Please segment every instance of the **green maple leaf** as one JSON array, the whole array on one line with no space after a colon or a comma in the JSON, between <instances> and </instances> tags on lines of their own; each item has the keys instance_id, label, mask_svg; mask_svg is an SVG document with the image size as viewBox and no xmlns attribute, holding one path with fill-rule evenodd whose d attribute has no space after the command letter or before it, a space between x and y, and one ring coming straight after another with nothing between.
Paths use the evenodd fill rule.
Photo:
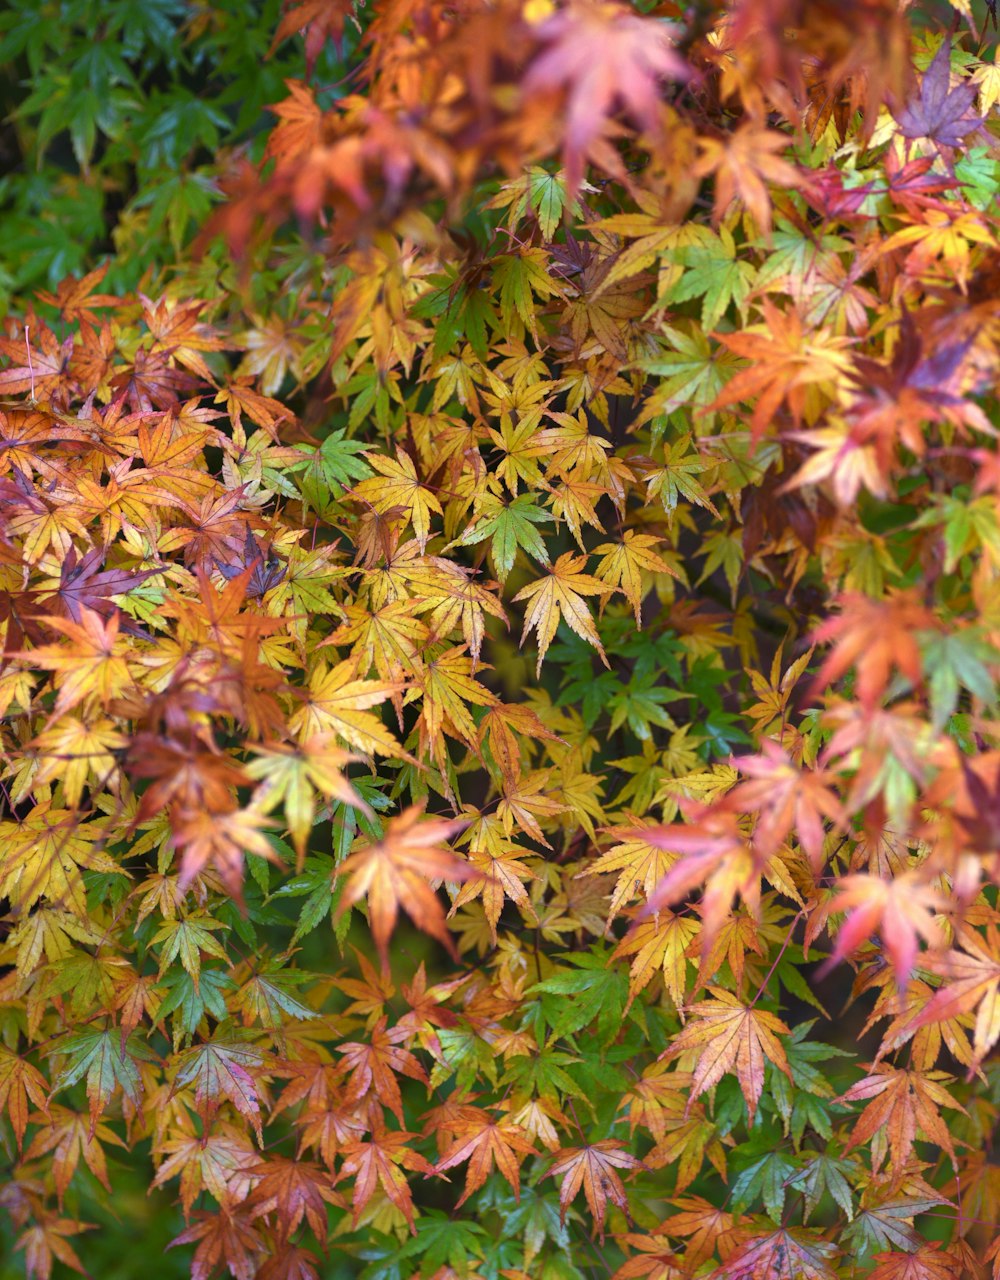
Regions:
<instances>
[{"instance_id":1,"label":"green maple leaf","mask_svg":"<svg viewBox=\"0 0 1000 1280\"><path fill-rule=\"evenodd\" d=\"M545 565L550 563L546 548L538 529L534 526L553 520L551 513L539 508L528 494L523 494L505 504L499 499L491 497L484 501L479 521L462 535L456 545L466 546L478 544L487 538L491 538L490 553L500 582L505 583L520 547L535 559Z\"/></svg>"},{"instance_id":2,"label":"green maple leaf","mask_svg":"<svg viewBox=\"0 0 1000 1280\"><path fill-rule=\"evenodd\" d=\"M707 408L715 402L726 383L738 367L737 359L726 350L714 348L705 333L693 322L687 321L675 328L667 326L662 330L663 337L672 349L652 359L642 361L639 367L645 372L664 379L655 386L639 417L640 424L652 420L652 441L654 448L666 428L668 415L680 410L688 413L705 411L702 420L707 428L711 428L718 413Z\"/></svg>"},{"instance_id":3,"label":"green maple leaf","mask_svg":"<svg viewBox=\"0 0 1000 1280\"><path fill-rule=\"evenodd\" d=\"M762 1199L766 1213L776 1224L780 1224L784 1206L787 1184L797 1168L795 1161L786 1153L779 1150L768 1150L735 1176L731 1185L734 1206L746 1207L759 1197Z\"/></svg>"},{"instance_id":4,"label":"green maple leaf","mask_svg":"<svg viewBox=\"0 0 1000 1280\"><path fill-rule=\"evenodd\" d=\"M803 1221L807 1221L818 1205L824 1193L828 1193L850 1221L854 1215L851 1188L845 1175L854 1171L855 1166L850 1162L824 1154L809 1159L807 1165L790 1179L789 1186L804 1192Z\"/></svg>"},{"instance_id":5,"label":"green maple leaf","mask_svg":"<svg viewBox=\"0 0 1000 1280\"><path fill-rule=\"evenodd\" d=\"M142 1081L136 1061L156 1061L156 1055L133 1034L123 1044L121 1033L115 1026L100 1030L83 1030L63 1041L54 1052L67 1057L67 1063L54 1083L54 1089L67 1088L85 1076L92 1130L115 1090L119 1085L134 1107L140 1108L143 1089Z\"/></svg>"},{"instance_id":6,"label":"green maple leaf","mask_svg":"<svg viewBox=\"0 0 1000 1280\"><path fill-rule=\"evenodd\" d=\"M996 664L998 657L997 651L975 626L947 632L928 632L920 636L921 655L929 689L933 728L937 731L943 728L957 707L961 689L965 689L989 707L995 705L997 693L996 685L988 664Z\"/></svg>"},{"instance_id":7,"label":"green maple leaf","mask_svg":"<svg viewBox=\"0 0 1000 1280\"><path fill-rule=\"evenodd\" d=\"M647 499L659 498L668 517L668 521L672 519L680 500L684 498L707 509L719 519L719 513L697 476L709 468L697 452L689 452L691 441L690 435L685 435L673 443L664 447L664 465L647 475Z\"/></svg>"},{"instance_id":8,"label":"green maple leaf","mask_svg":"<svg viewBox=\"0 0 1000 1280\"><path fill-rule=\"evenodd\" d=\"M618 967L607 967L605 957L589 953L563 957L579 967L579 972L564 971L530 987L529 993L557 998L542 1001L543 1012L554 1038L574 1034L596 1021L599 1035L603 1038L620 1030L624 1008L628 995L627 977Z\"/></svg>"},{"instance_id":9,"label":"green maple leaf","mask_svg":"<svg viewBox=\"0 0 1000 1280\"><path fill-rule=\"evenodd\" d=\"M738 260L736 246L732 236L725 227L721 227L718 235L705 242L678 250L678 260L686 267L680 280L671 287L665 300L673 304L702 296L702 324L707 329L714 328L730 306L734 304L742 311L758 273L752 264Z\"/></svg>"}]
</instances>

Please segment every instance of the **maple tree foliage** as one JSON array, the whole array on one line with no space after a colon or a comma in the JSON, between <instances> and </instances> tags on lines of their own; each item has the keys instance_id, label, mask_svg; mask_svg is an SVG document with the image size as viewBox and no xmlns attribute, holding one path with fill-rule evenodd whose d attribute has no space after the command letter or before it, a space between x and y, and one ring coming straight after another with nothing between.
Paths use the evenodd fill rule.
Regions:
<instances>
[{"instance_id":1,"label":"maple tree foliage","mask_svg":"<svg viewBox=\"0 0 1000 1280\"><path fill-rule=\"evenodd\" d=\"M172 270L119 290L108 261L22 302L0 333L0 1134L5 1242L31 1278L97 1272L101 1238L136 1225L135 1186L168 1208L172 1273L204 1279L614 1280L947 1280L1000 1278L1000 408L1000 79L994 11L967 0L920 8L885 0L663 3L293 0L275 11L270 53L301 44L302 71L259 124L259 145L218 159L223 198L192 244L176 234Z\"/></svg>"}]
</instances>

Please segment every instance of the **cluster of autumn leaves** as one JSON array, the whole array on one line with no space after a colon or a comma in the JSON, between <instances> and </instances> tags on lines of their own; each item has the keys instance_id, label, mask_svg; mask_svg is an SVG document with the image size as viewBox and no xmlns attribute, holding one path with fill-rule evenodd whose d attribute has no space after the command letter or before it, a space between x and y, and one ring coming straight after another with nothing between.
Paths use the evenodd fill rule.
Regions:
<instances>
[{"instance_id":1,"label":"cluster of autumn leaves","mask_svg":"<svg viewBox=\"0 0 1000 1280\"><path fill-rule=\"evenodd\" d=\"M103 269L43 297L0 339L0 1112L8 1171L0 1195L31 1276L84 1267L87 1231L125 1163L176 1195L195 1279L306 1280L325 1274L452 1280L591 1277L939 1280L997 1272L1000 991L1000 753L994 716L1000 656L1000 534L995 414L1000 321L994 120L1000 82L966 4L961 36L915 31L889 0L637 10L613 4L376 4L370 13L315 0L290 7L275 38L357 41L356 84L332 103L312 84L290 84L261 167L244 166L217 223L253 269L278 258L289 212L329 232L328 252L296 276L297 311L263 315L190 264L156 297L102 294ZM814 1024L845 1005L851 962L861 1063Z\"/></svg>"}]
</instances>

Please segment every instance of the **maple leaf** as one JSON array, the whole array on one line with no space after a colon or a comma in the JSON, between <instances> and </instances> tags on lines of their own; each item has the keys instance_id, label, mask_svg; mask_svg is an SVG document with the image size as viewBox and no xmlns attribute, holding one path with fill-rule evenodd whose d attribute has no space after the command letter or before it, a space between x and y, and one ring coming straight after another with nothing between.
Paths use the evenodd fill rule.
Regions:
<instances>
[{"instance_id":1,"label":"maple leaf","mask_svg":"<svg viewBox=\"0 0 1000 1280\"><path fill-rule=\"evenodd\" d=\"M334 734L317 734L301 742L294 748L279 744L257 748L258 757L246 766L247 775L262 784L255 801L265 812L281 804L301 866L305 853L308 835L314 824L317 794L330 801L338 800L371 816L371 810L342 773L343 767L361 758L336 746Z\"/></svg>"},{"instance_id":2,"label":"maple leaf","mask_svg":"<svg viewBox=\"0 0 1000 1280\"><path fill-rule=\"evenodd\" d=\"M538 715L524 704L506 704L499 701L487 708L479 724L478 745L488 742L493 759L503 775L504 782L509 785L515 784L521 774L522 748L518 738L552 742L560 741L559 737L544 725Z\"/></svg>"},{"instance_id":3,"label":"maple leaf","mask_svg":"<svg viewBox=\"0 0 1000 1280\"><path fill-rule=\"evenodd\" d=\"M226 889L238 903L242 903L244 856L249 853L281 865L281 859L264 833L263 827L274 825L256 808L234 809L227 812L182 809L173 813L171 819L171 843L182 853L178 885L181 892L209 868L216 871Z\"/></svg>"},{"instance_id":4,"label":"maple leaf","mask_svg":"<svg viewBox=\"0 0 1000 1280\"><path fill-rule=\"evenodd\" d=\"M189 1218L195 1201L204 1187L220 1204L231 1205L244 1201L253 1184L250 1170L259 1164L259 1156L245 1136L233 1126L221 1125L205 1136L184 1135L164 1142L158 1149L157 1156L165 1156L158 1168L152 1185L158 1187L179 1175L181 1202L185 1217Z\"/></svg>"},{"instance_id":5,"label":"maple leaf","mask_svg":"<svg viewBox=\"0 0 1000 1280\"><path fill-rule=\"evenodd\" d=\"M484 1112L474 1111L470 1114L463 1113L462 1129L434 1166L435 1172L440 1173L465 1161L469 1161L465 1188L455 1207L459 1207L482 1186L495 1165L513 1189L516 1201L520 1199L520 1181L519 1168L524 1156L538 1154L520 1125L503 1120L498 1121Z\"/></svg>"},{"instance_id":6,"label":"maple leaf","mask_svg":"<svg viewBox=\"0 0 1000 1280\"><path fill-rule=\"evenodd\" d=\"M924 1245L914 1253L899 1252L881 1253L875 1256L876 1265L871 1274L872 1280L957 1280L958 1274L956 1259L943 1249L941 1243L935 1241Z\"/></svg>"},{"instance_id":7,"label":"maple leaf","mask_svg":"<svg viewBox=\"0 0 1000 1280\"><path fill-rule=\"evenodd\" d=\"M796 766L786 752L770 740L763 740L761 755L735 758L732 764L753 780L740 784L727 794L723 802L725 807L741 813L757 812L758 819L754 832L755 843L766 856L776 852L791 831L795 831L814 868L818 871L823 861L824 819L839 825L844 817L840 800L829 784L834 781L834 774L822 769L807 770Z\"/></svg>"},{"instance_id":8,"label":"maple leaf","mask_svg":"<svg viewBox=\"0 0 1000 1280\"><path fill-rule=\"evenodd\" d=\"M510 842L498 832L492 832L483 848L472 847L468 851L468 863L470 875L453 900L449 918L469 902L481 898L492 940L495 946L497 937L496 930L505 902L509 900L515 902L529 919L535 919L535 913L523 882L538 879L538 873L523 863L522 859L531 855L529 851Z\"/></svg>"},{"instance_id":9,"label":"maple leaf","mask_svg":"<svg viewBox=\"0 0 1000 1280\"><path fill-rule=\"evenodd\" d=\"M64 1107L50 1104L48 1111L43 1115L29 1117L29 1121L40 1125L32 1140L24 1157L27 1162L53 1152L53 1176L60 1207L82 1156L87 1168L110 1194L111 1188L102 1143L124 1148L126 1144L107 1126L99 1122L91 1130L86 1117Z\"/></svg>"},{"instance_id":10,"label":"maple leaf","mask_svg":"<svg viewBox=\"0 0 1000 1280\"><path fill-rule=\"evenodd\" d=\"M354 1221L356 1225L365 1206L380 1186L391 1203L401 1212L408 1223L412 1234L416 1236L413 1200L403 1169L430 1174L435 1170L420 1154L406 1144L417 1135L403 1130L390 1132L379 1126L368 1141L356 1141L345 1144L343 1148L344 1162L336 1180L354 1176L353 1205Z\"/></svg>"},{"instance_id":11,"label":"maple leaf","mask_svg":"<svg viewBox=\"0 0 1000 1280\"><path fill-rule=\"evenodd\" d=\"M941 977L944 983L909 1024L913 1030L935 1023L948 1021L966 1013L976 1012L974 1031L975 1062L980 1063L1000 1037L1000 938L996 927L991 924L985 939L972 930L966 929L961 932L962 951L954 950L922 957L921 967Z\"/></svg>"},{"instance_id":12,"label":"maple leaf","mask_svg":"<svg viewBox=\"0 0 1000 1280\"><path fill-rule=\"evenodd\" d=\"M19 1153L21 1149L28 1121L28 1099L43 1111L46 1107L49 1090L48 1082L38 1069L5 1047L0 1047L0 1107L5 1107L16 1138Z\"/></svg>"},{"instance_id":13,"label":"maple leaf","mask_svg":"<svg viewBox=\"0 0 1000 1280\"><path fill-rule=\"evenodd\" d=\"M587 595L606 595L611 589L604 583L582 571L587 557L567 552L559 557L548 576L531 583L514 596L514 603L528 599L532 602L527 610L521 640L522 644L531 630L537 629L538 653L536 672L540 675L543 660L561 619L578 635L596 648L605 666L609 665L598 633L583 597Z\"/></svg>"},{"instance_id":14,"label":"maple leaf","mask_svg":"<svg viewBox=\"0 0 1000 1280\"><path fill-rule=\"evenodd\" d=\"M886 600L877 600L851 593L840 596L841 613L824 621L811 637L817 644L835 640L834 647L824 660L815 679L814 689L818 690L838 679L853 665L857 671L856 686L858 698L865 707L871 708L886 689L892 669L897 668L912 683L920 682L923 672L923 662L917 639L917 631L934 629L934 618L913 592L896 592Z\"/></svg>"},{"instance_id":15,"label":"maple leaf","mask_svg":"<svg viewBox=\"0 0 1000 1280\"><path fill-rule=\"evenodd\" d=\"M737 1250L739 1240L735 1217L727 1211L712 1204L701 1196L678 1196L674 1203L679 1212L673 1214L662 1224L662 1230L668 1237L685 1239L684 1258L689 1267L697 1267L716 1253L725 1261Z\"/></svg>"},{"instance_id":16,"label":"maple leaf","mask_svg":"<svg viewBox=\"0 0 1000 1280\"><path fill-rule=\"evenodd\" d=\"M746 1005L733 994L718 987L709 987L712 999L687 1007L693 1021L684 1027L665 1052L669 1059L691 1052L697 1055L697 1063L693 1072L689 1108L694 1099L717 1083L727 1071L735 1073L740 1083L751 1124L763 1090L765 1061L769 1061L792 1081L793 1077L779 1035L788 1035L788 1027L773 1014Z\"/></svg>"},{"instance_id":17,"label":"maple leaf","mask_svg":"<svg viewBox=\"0 0 1000 1280\"><path fill-rule=\"evenodd\" d=\"M105 1109L116 1088L120 1086L124 1094L136 1109L141 1109L143 1087L137 1061L156 1061L156 1056L146 1045L132 1037L127 1038L124 1046L112 1028L83 1030L60 1042L53 1052L67 1058L67 1063L53 1085L54 1090L66 1088L85 1076L90 1110L91 1136L95 1130L98 1118Z\"/></svg>"},{"instance_id":18,"label":"maple leaf","mask_svg":"<svg viewBox=\"0 0 1000 1280\"><path fill-rule=\"evenodd\" d=\"M709 463L703 460L698 453L689 453L691 438L686 435L664 447L664 466L651 471L646 476L648 497L659 497L668 518L668 522L672 522L680 499L685 498L717 515L717 510L697 476L709 468Z\"/></svg>"},{"instance_id":19,"label":"maple leaf","mask_svg":"<svg viewBox=\"0 0 1000 1280\"><path fill-rule=\"evenodd\" d=\"M247 1212L222 1206L217 1212L199 1211L195 1215L195 1221L171 1241L167 1247L198 1242L191 1268L192 1280L206 1280L224 1266L235 1280L252 1280L257 1273L259 1259L265 1252L265 1243L259 1232L251 1224Z\"/></svg>"},{"instance_id":20,"label":"maple leaf","mask_svg":"<svg viewBox=\"0 0 1000 1280\"><path fill-rule=\"evenodd\" d=\"M786 402L796 424L802 419L808 402L818 404L822 388L832 389L846 378L851 366L848 354L844 349L848 340L822 331L815 332L806 326L801 315L793 309L782 312L766 297L762 302L763 321L734 334L720 334L719 339L734 353L750 361L749 366L736 373L709 407L715 410L737 401L756 402L749 423L755 441L774 420L782 403Z\"/></svg>"},{"instance_id":21,"label":"maple leaf","mask_svg":"<svg viewBox=\"0 0 1000 1280\"><path fill-rule=\"evenodd\" d=\"M253 1127L260 1143L262 1139L258 1084L253 1073L259 1073L264 1061L263 1053L249 1042L249 1035L241 1036L237 1030L218 1027L212 1039L196 1045L181 1055L174 1090L193 1083L195 1107L210 1121L224 1100L230 1101L236 1109Z\"/></svg>"},{"instance_id":22,"label":"maple leaf","mask_svg":"<svg viewBox=\"0 0 1000 1280\"><path fill-rule=\"evenodd\" d=\"M354 0L293 0L288 0L282 19L275 31L268 54L272 54L281 43L296 34L305 32L305 63L307 76L312 74L313 67L328 39L340 44L346 20L351 17L356 21Z\"/></svg>"},{"instance_id":23,"label":"maple leaf","mask_svg":"<svg viewBox=\"0 0 1000 1280\"><path fill-rule=\"evenodd\" d=\"M683 1273L680 1267L680 1261L671 1249L665 1236L661 1234L641 1235L634 1233L626 1233L620 1238L621 1244L639 1251L613 1273L611 1280L635 1280L639 1277L647 1277L651 1280L681 1280Z\"/></svg>"},{"instance_id":24,"label":"maple leaf","mask_svg":"<svg viewBox=\"0 0 1000 1280\"><path fill-rule=\"evenodd\" d=\"M834 1280L836 1273L832 1264L839 1252L836 1246L803 1230L782 1228L767 1235L753 1237L711 1275L712 1280Z\"/></svg>"},{"instance_id":25,"label":"maple leaf","mask_svg":"<svg viewBox=\"0 0 1000 1280\"><path fill-rule=\"evenodd\" d=\"M436 880L463 881L476 873L468 864L460 861L444 842L464 828L465 821L424 817L424 805L413 805L387 823L383 837L373 843L360 838L357 846L334 875L348 877L337 910L339 915L366 896L372 935L384 969L388 969L388 944L401 906L420 929L434 937L454 954L454 950L440 901L428 882Z\"/></svg>"},{"instance_id":26,"label":"maple leaf","mask_svg":"<svg viewBox=\"0 0 1000 1280\"><path fill-rule=\"evenodd\" d=\"M701 930L697 921L662 908L654 920L644 920L632 928L621 941L613 954L614 959L629 955L634 957L630 970L629 999L628 1007L651 980L659 969L662 973L664 985L679 1010L684 1006L687 984L688 954L692 943Z\"/></svg>"},{"instance_id":27,"label":"maple leaf","mask_svg":"<svg viewBox=\"0 0 1000 1280\"><path fill-rule=\"evenodd\" d=\"M370 1031L368 1041L346 1042L339 1047L344 1057L344 1065L351 1073L347 1090L348 1099L355 1102L365 1098L371 1091L378 1100L390 1109L401 1123L403 1118L402 1100L396 1075L401 1074L426 1083L426 1074L414 1055L399 1045L401 1041L409 1042L412 1036L410 1029L404 1026L387 1029L387 1018L381 1017Z\"/></svg>"},{"instance_id":28,"label":"maple leaf","mask_svg":"<svg viewBox=\"0 0 1000 1280\"><path fill-rule=\"evenodd\" d=\"M604 556L595 569L595 576L615 589L621 590L633 608L637 626L641 625L642 573L665 573L676 578L680 576L654 549L662 540L651 535L639 534L627 529L620 544L611 543L598 546L594 553Z\"/></svg>"},{"instance_id":29,"label":"maple leaf","mask_svg":"<svg viewBox=\"0 0 1000 1280\"><path fill-rule=\"evenodd\" d=\"M515 562L518 550L522 549L544 565L549 565L549 556L537 525L551 521L553 517L551 513L537 506L531 494L521 494L504 503L488 495L484 498L478 513L479 519L463 533L459 541L459 545L475 545L489 538L492 562L501 584L505 583Z\"/></svg>"},{"instance_id":30,"label":"maple leaf","mask_svg":"<svg viewBox=\"0 0 1000 1280\"><path fill-rule=\"evenodd\" d=\"M86 918L84 869L114 874L121 872L115 861L100 850L94 825L79 820L79 815L68 809L54 809L47 803L36 805L18 822L0 821L0 843L5 851L0 866L0 890L20 911L26 911L43 898L81 918Z\"/></svg>"},{"instance_id":31,"label":"maple leaf","mask_svg":"<svg viewBox=\"0 0 1000 1280\"><path fill-rule=\"evenodd\" d=\"M126 656L129 641L120 634L120 615L116 612L106 619L92 609L81 607L79 621L54 616L43 619L45 624L71 641L73 646L53 645L39 646L29 651L11 656L55 673L58 692L53 711L57 716L93 698L105 708L129 690L133 683Z\"/></svg>"},{"instance_id":32,"label":"maple leaf","mask_svg":"<svg viewBox=\"0 0 1000 1280\"><path fill-rule=\"evenodd\" d=\"M595 149L605 130L605 123L618 100L647 133L655 133L660 120L660 78L687 79L688 68L673 48L664 24L638 16L617 4L580 0L536 25L534 34L546 46L530 64L522 81L522 91L528 98L560 89L566 90L564 154L566 173L566 198L571 201L579 190L587 155L605 162L604 151Z\"/></svg>"},{"instance_id":33,"label":"maple leaf","mask_svg":"<svg viewBox=\"0 0 1000 1280\"><path fill-rule=\"evenodd\" d=\"M710 137L699 137L701 153L693 171L699 177L715 174L713 217L715 224L720 221L734 199L739 198L743 201L763 234L769 237L771 230L771 202L766 183L786 190L802 185L803 177L795 167L776 153L787 150L789 140L786 136L751 122L741 126L722 140Z\"/></svg>"},{"instance_id":34,"label":"maple leaf","mask_svg":"<svg viewBox=\"0 0 1000 1280\"><path fill-rule=\"evenodd\" d=\"M286 1240L298 1227L304 1218L319 1241L325 1242L327 1231L326 1204L343 1204L342 1199L334 1189L330 1175L315 1164L298 1158L290 1159L279 1156L271 1156L251 1167L247 1172L256 1181L249 1199L251 1221L263 1215L275 1214L279 1238Z\"/></svg>"},{"instance_id":35,"label":"maple leaf","mask_svg":"<svg viewBox=\"0 0 1000 1280\"><path fill-rule=\"evenodd\" d=\"M877 930L892 961L898 986L905 987L913 970L919 951L917 937L922 937L930 947L941 949L945 944L944 932L933 914L947 908L947 900L918 873L905 872L888 881L876 876L861 874L839 878L837 895L829 906L830 912L847 911L848 915L838 934L834 952L816 974L820 979L837 963L852 953Z\"/></svg>"},{"instance_id":36,"label":"maple leaf","mask_svg":"<svg viewBox=\"0 0 1000 1280\"><path fill-rule=\"evenodd\" d=\"M678 853L665 847L659 838L663 829L650 824L648 829L656 832L657 840L646 839L646 826L627 825L607 829L601 833L621 840L578 874L582 876L599 875L618 872L618 879L608 907L607 921L609 926L628 901L642 893L648 899L666 874L677 861Z\"/></svg>"},{"instance_id":37,"label":"maple leaf","mask_svg":"<svg viewBox=\"0 0 1000 1280\"><path fill-rule=\"evenodd\" d=\"M964 79L951 88L951 44L946 38L941 43L921 82L919 95L898 112L896 119L903 136L907 138L929 138L941 145L957 148L967 135L983 127L984 121L970 110L977 93L976 83Z\"/></svg>"},{"instance_id":38,"label":"maple leaf","mask_svg":"<svg viewBox=\"0 0 1000 1280\"><path fill-rule=\"evenodd\" d=\"M578 1148L563 1148L553 1153L553 1163L545 1177L562 1177L560 1188L560 1219L564 1220L570 1204L582 1187L599 1239L603 1242L605 1222L609 1200L629 1218L626 1191L617 1170L641 1167L641 1162L625 1150L622 1143L612 1138Z\"/></svg>"},{"instance_id":39,"label":"maple leaf","mask_svg":"<svg viewBox=\"0 0 1000 1280\"><path fill-rule=\"evenodd\" d=\"M117 610L112 597L126 594L155 574L156 570L131 571L123 569L100 570L105 558L100 548L93 548L80 557L75 546L71 546L61 563L58 585L53 592L53 604L63 607L71 621L81 623L84 608L108 617ZM38 593L40 602L45 602L49 593L44 584Z\"/></svg>"},{"instance_id":40,"label":"maple leaf","mask_svg":"<svg viewBox=\"0 0 1000 1280\"><path fill-rule=\"evenodd\" d=\"M650 894L639 920L683 900L696 886L705 885L700 906L703 923L702 946L708 951L739 893L753 913L760 901L760 876L766 869L766 861L742 832L734 815L721 809L707 811L693 823L639 829L632 833L635 838L678 856Z\"/></svg>"},{"instance_id":41,"label":"maple leaf","mask_svg":"<svg viewBox=\"0 0 1000 1280\"><path fill-rule=\"evenodd\" d=\"M66 1238L93 1228L94 1224L83 1223L72 1219L64 1219L52 1214L45 1214L40 1221L30 1227L19 1236L15 1244L15 1251L24 1251L26 1273L29 1280L37 1276L39 1280L50 1280L53 1260L57 1260L82 1275L88 1275L78 1256Z\"/></svg>"},{"instance_id":42,"label":"maple leaf","mask_svg":"<svg viewBox=\"0 0 1000 1280\"><path fill-rule=\"evenodd\" d=\"M940 1107L965 1110L944 1086L951 1078L946 1072L905 1070L883 1063L873 1064L873 1072L847 1090L837 1101L869 1101L857 1120L844 1150L845 1154L859 1144L872 1142L872 1168L877 1171L888 1153L890 1169L897 1174L905 1167L911 1155L918 1131L948 1154L953 1166L957 1168L956 1152L948 1128L940 1114Z\"/></svg>"},{"instance_id":43,"label":"maple leaf","mask_svg":"<svg viewBox=\"0 0 1000 1280\"><path fill-rule=\"evenodd\" d=\"M394 737L368 709L381 703L404 687L399 683L369 681L357 679L357 664L353 661L344 661L329 669L320 663L312 673L303 706L292 715L288 728L305 740L322 733L332 733L352 747L364 752L406 757Z\"/></svg>"},{"instance_id":44,"label":"maple leaf","mask_svg":"<svg viewBox=\"0 0 1000 1280\"><path fill-rule=\"evenodd\" d=\"M370 451L364 455L370 465L378 472L376 476L363 480L350 491L352 497L372 506L380 515L398 508L408 513L421 553L425 549L430 533L430 513L443 514L440 502L433 492L419 480L412 458L402 450L398 450L395 460Z\"/></svg>"}]
</instances>

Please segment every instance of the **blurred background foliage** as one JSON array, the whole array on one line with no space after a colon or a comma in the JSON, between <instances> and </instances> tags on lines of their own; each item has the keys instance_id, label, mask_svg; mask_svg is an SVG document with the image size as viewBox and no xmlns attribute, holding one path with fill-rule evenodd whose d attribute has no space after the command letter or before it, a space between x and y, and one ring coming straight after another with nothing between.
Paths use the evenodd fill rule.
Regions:
<instances>
[{"instance_id":1,"label":"blurred background foliage","mask_svg":"<svg viewBox=\"0 0 1000 1280\"><path fill-rule=\"evenodd\" d=\"M265 108L285 96L284 80L305 75L303 42L295 37L270 50L281 15L281 0L6 0L0 13L0 317L19 299L110 259L106 290L120 293L173 269L219 198L218 180L238 149L259 160L272 119ZM315 72L318 83L334 83L345 74L337 52L329 41L320 53Z\"/></svg>"}]
</instances>

